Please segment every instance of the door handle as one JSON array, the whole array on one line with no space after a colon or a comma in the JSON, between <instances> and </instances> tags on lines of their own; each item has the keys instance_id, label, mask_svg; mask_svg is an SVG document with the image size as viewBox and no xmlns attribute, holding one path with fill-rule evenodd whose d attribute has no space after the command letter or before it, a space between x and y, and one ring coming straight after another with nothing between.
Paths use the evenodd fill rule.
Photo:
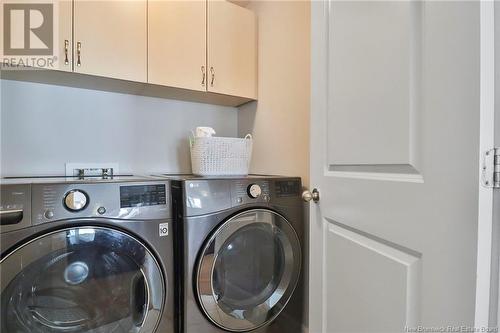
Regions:
<instances>
[{"instance_id":1,"label":"door handle","mask_svg":"<svg viewBox=\"0 0 500 333\"><path fill-rule=\"evenodd\" d=\"M65 62L64 60L65 65L69 65L68 53L69 47L69 40L64 40L64 48L65 58Z\"/></svg>"},{"instance_id":2,"label":"door handle","mask_svg":"<svg viewBox=\"0 0 500 333\"><path fill-rule=\"evenodd\" d=\"M201 66L202 76L202 80L201 85L204 86L205 86L206 73L205 72L205 66Z\"/></svg>"},{"instance_id":3,"label":"door handle","mask_svg":"<svg viewBox=\"0 0 500 333\"><path fill-rule=\"evenodd\" d=\"M81 66L81 42L77 42L77 66Z\"/></svg>"},{"instance_id":4,"label":"door handle","mask_svg":"<svg viewBox=\"0 0 500 333\"><path fill-rule=\"evenodd\" d=\"M6 210L0 211L0 225L9 225L16 224L22 221L23 217L23 210L21 209L16 209L12 210Z\"/></svg>"},{"instance_id":5,"label":"door handle","mask_svg":"<svg viewBox=\"0 0 500 333\"><path fill-rule=\"evenodd\" d=\"M311 193L309 190L305 190L302 194L302 199L306 202L310 202L311 200L315 203L318 203L320 199L319 191L315 188L314 188Z\"/></svg>"},{"instance_id":6,"label":"door handle","mask_svg":"<svg viewBox=\"0 0 500 333\"><path fill-rule=\"evenodd\" d=\"M211 76L211 85L213 88L215 76L215 72L213 67L210 68Z\"/></svg>"}]
</instances>

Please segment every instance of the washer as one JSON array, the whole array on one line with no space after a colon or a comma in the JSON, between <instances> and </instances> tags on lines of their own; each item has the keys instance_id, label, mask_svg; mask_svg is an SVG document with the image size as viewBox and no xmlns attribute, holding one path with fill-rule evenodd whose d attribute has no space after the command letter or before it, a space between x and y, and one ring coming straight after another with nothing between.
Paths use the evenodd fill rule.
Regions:
<instances>
[{"instance_id":1,"label":"washer","mask_svg":"<svg viewBox=\"0 0 500 333\"><path fill-rule=\"evenodd\" d=\"M251 176L243 178L210 179L191 177L172 181L172 189L176 230L178 263L184 264L177 279L181 282L178 299L181 310L179 327L186 333L254 332L285 332L290 333L301 332L304 318L303 259L304 231L303 204L300 197L301 187L300 178Z\"/></svg>"},{"instance_id":2,"label":"washer","mask_svg":"<svg viewBox=\"0 0 500 333\"><path fill-rule=\"evenodd\" d=\"M28 179L2 180L0 210L1 223L0 232L1 257L0 262L1 282L0 331L33 333L50 332L100 332L175 333L174 310L174 279L171 198L169 182L165 179L157 180L135 177L118 177L111 179L80 180L73 178Z\"/></svg>"}]
</instances>

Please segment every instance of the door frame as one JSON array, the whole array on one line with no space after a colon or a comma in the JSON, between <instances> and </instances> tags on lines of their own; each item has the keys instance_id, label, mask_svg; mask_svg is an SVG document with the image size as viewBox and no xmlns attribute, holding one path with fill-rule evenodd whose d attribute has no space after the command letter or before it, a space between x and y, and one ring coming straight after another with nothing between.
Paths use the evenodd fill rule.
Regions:
<instances>
[{"instance_id":1,"label":"door frame","mask_svg":"<svg viewBox=\"0 0 500 333\"><path fill-rule=\"evenodd\" d=\"M480 155L478 159L478 187L479 191L478 208L477 268L476 273L475 327L489 327L490 302L492 289L491 285L493 220L493 190L482 186L481 181L482 153L494 147L495 81L495 36L494 7L495 1L491 0L480 1L480 148ZM311 124L320 117L326 105L326 77L324 69L327 64L327 58L326 41L328 37L328 22L327 17L329 9L329 1L311 1ZM323 259L321 250L323 245L322 226L315 224L319 215L318 208L313 205L310 210L310 241L310 257L318 259L310 262L309 271L315 271L319 276L323 274L321 263ZM322 286L313 285L315 281L310 281L309 292L309 332L325 332L322 326L324 314ZM316 170L314 165L310 161L311 185L315 184L314 173L323 170ZM323 133L315 133L311 131L311 136L319 136ZM316 151L315 147L311 147L311 152Z\"/></svg>"},{"instance_id":2,"label":"door frame","mask_svg":"<svg viewBox=\"0 0 500 333\"><path fill-rule=\"evenodd\" d=\"M484 152L494 147L495 82L495 42L494 1L480 1L480 8L480 122L480 151L478 171L479 173L478 228L477 265L475 319L475 327L489 327L490 321L490 303L491 293L493 289L491 284L492 272L493 200L493 189L484 187L481 183L483 156Z\"/></svg>"}]
</instances>

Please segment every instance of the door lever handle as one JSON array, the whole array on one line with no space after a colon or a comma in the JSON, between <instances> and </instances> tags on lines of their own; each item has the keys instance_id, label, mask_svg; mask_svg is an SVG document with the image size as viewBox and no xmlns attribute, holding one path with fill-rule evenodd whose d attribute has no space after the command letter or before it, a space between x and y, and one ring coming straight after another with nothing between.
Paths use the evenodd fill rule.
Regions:
<instances>
[{"instance_id":1,"label":"door lever handle","mask_svg":"<svg viewBox=\"0 0 500 333\"><path fill-rule=\"evenodd\" d=\"M312 201L311 200L315 203L318 203L320 199L319 191L315 188L312 191L312 192L308 190L303 191L302 196L303 201L308 202Z\"/></svg>"}]
</instances>

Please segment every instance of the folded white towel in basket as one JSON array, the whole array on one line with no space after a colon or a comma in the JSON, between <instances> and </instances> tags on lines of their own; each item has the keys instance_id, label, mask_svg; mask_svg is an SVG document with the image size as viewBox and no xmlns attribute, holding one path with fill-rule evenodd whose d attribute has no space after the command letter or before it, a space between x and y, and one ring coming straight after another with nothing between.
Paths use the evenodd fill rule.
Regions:
<instances>
[{"instance_id":1,"label":"folded white towel in basket","mask_svg":"<svg viewBox=\"0 0 500 333\"><path fill-rule=\"evenodd\" d=\"M215 130L213 128L209 127L197 127L195 131L195 137L211 137L216 134Z\"/></svg>"}]
</instances>

